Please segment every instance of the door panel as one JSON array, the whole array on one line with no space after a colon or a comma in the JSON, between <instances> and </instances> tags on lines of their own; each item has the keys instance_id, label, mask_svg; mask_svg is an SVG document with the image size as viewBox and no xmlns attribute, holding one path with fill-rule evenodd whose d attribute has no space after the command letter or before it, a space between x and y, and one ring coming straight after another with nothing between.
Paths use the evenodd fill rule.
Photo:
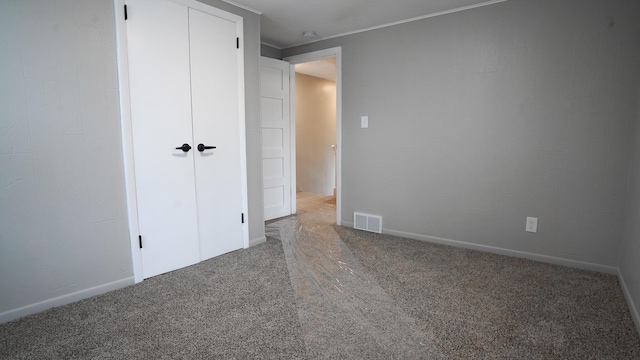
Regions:
<instances>
[{"instance_id":1,"label":"door panel","mask_svg":"<svg viewBox=\"0 0 640 360\"><path fill-rule=\"evenodd\" d=\"M194 146L192 141L188 27L187 8L169 1L149 0L128 0L131 11L127 26L127 34L130 76L132 128L134 144L134 156L139 225L144 247L142 252L143 274L145 278L199 262L199 247L197 223L193 150L186 152L174 149L184 143Z\"/></svg>"},{"instance_id":2,"label":"door panel","mask_svg":"<svg viewBox=\"0 0 640 360\"><path fill-rule=\"evenodd\" d=\"M193 9L189 9L189 14L192 90L193 128L194 147L200 144L215 146L215 149L194 152L201 259L207 259L243 247L242 200L242 185L240 141L240 134L239 70L239 51L236 47L236 23Z\"/></svg>"},{"instance_id":3,"label":"door panel","mask_svg":"<svg viewBox=\"0 0 640 360\"><path fill-rule=\"evenodd\" d=\"M290 94L290 86L289 79L290 63L263 57L261 61L261 108L263 152L263 184L265 221L292 214L291 153Z\"/></svg>"}]
</instances>

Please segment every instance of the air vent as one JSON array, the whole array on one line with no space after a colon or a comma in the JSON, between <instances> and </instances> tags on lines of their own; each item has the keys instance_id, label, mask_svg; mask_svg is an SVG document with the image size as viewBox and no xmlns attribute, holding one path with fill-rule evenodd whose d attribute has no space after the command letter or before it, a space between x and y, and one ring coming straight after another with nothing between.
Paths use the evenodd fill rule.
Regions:
<instances>
[{"instance_id":1,"label":"air vent","mask_svg":"<svg viewBox=\"0 0 640 360\"><path fill-rule=\"evenodd\" d=\"M378 233L382 233L382 217L380 216L354 212L354 228L356 229Z\"/></svg>"}]
</instances>

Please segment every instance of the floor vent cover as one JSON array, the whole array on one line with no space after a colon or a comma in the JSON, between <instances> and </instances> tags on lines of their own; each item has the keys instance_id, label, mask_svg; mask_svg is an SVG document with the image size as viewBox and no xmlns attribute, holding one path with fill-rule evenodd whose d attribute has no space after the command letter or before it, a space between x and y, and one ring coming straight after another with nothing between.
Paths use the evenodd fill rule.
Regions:
<instances>
[{"instance_id":1,"label":"floor vent cover","mask_svg":"<svg viewBox=\"0 0 640 360\"><path fill-rule=\"evenodd\" d=\"M367 231L378 233L382 233L382 217L380 216L354 212L354 228Z\"/></svg>"}]
</instances>

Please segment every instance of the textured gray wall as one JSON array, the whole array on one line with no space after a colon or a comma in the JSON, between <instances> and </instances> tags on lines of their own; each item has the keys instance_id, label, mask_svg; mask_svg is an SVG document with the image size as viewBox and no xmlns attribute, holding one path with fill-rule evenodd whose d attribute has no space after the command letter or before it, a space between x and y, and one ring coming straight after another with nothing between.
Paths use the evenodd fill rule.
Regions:
<instances>
[{"instance_id":1,"label":"textured gray wall","mask_svg":"<svg viewBox=\"0 0 640 360\"><path fill-rule=\"evenodd\" d=\"M115 45L114 13L112 0L82 1L61 0L55 2L41 1L37 2L5 1L0 2L0 131L0 313L31 304L132 277L132 270L126 213Z\"/></svg>"},{"instance_id":2,"label":"textured gray wall","mask_svg":"<svg viewBox=\"0 0 640 360\"><path fill-rule=\"evenodd\" d=\"M632 169L629 178L629 189L625 229L625 235L620 254L620 271L629 292L632 297L635 308L635 317L638 330L640 332L640 320L638 312L640 309L640 100L639 98L634 137L635 149L634 147Z\"/></svg>"},{"instance_id":3,"label":"textured gray wall","mask_svg":"<svg viewBox=\"0 0 640 360\"><path fill-rule=\"evenodd\" d=\"M343 48L343 222L351 222L353 210L383 215L384 228L609 266L618 266L627 192L638 89L640 60L638 2L623 0L511 0L507 2L283 50L284 57L337 46ZM539 217L538 234L525 233L525 216ZM369 115L369 129L359 129L360 115Z\"/></svg>"},{"instance_id":4,"label":"textured gray wall","mask_svg":"<svg viewBox=\"0 0 640 360\"><path fill-rule=\"evenodd\" d=\"M277 59L277 60L281 60L282 58L282 54L281 50L272 47L264 44L261 44L261 56Z\"/></svg>"},{"instance_id":5,"label":"textured gray wall","mask_svg":"<svg viewBox=\"0 0 640 360\"><path fill-rule=\"evenodd\" d=\"M243 17L244 33L245 91L246 138L247 150L248 209L249 241L263 240L264 236L264 216L262 174L262 144L261 131L259 82L260 38L260 16L256 14L229 4L219 0L197 0L201 2Z\"/></svg>"}]
</instances>

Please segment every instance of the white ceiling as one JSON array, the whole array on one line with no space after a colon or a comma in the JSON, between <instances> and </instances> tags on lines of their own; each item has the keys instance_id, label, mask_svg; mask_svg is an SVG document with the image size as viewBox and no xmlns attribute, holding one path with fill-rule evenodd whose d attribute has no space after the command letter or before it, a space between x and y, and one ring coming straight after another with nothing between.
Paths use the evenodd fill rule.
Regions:
<instances>
[{"instance_id":1,"label":"white ceiling","mask_svg":"<svg viewBox=\"0 0 640 360\"><path fill-rule=\"evenodd\" d=\"M507 0L292 0L223 0L262 13L261 22L261 41L266 44L274 46L281 49L318 40L379 27L412 19L417 19L500 2ZM302 37L303 31L313 31L317 33L317 38L310 40Z\"/></svg>"}]
</instances>

